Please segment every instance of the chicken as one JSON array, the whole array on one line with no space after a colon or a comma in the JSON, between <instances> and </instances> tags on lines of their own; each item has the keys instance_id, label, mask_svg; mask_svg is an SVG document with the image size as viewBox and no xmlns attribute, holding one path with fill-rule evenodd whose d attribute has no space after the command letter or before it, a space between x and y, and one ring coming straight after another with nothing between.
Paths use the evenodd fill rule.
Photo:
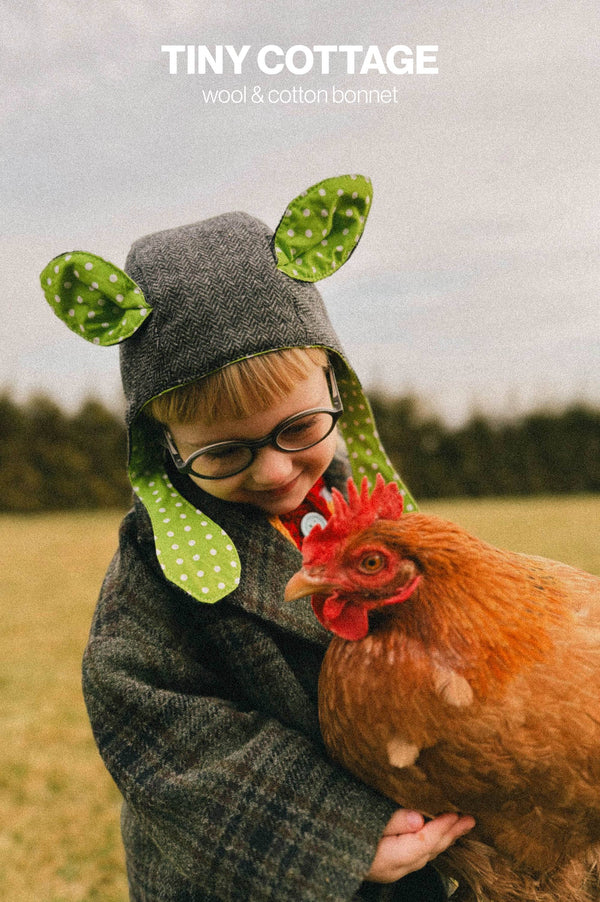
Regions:
<instances>
[{"instance_id":1,"label":"chicken","mask_svg":"<svg viewBox=\"0 0 600 902\"><path fill-rule=\"evenodd\" d=\"M333 759L403 807L416 808L429 817L451 810L474 816L476 827L435 862L461 885L453 899L499 902L587 902L600 899L600 578L560 563L496 549L449 522L417 512L402 515L402 498L395 484L386 485L380 477L371 496L364 480L361 493L349 482L349 504L335 491L333 515L325 527L316 526L303 542L303 569L289 580L285 598L290 601L310 595L316 616L334 635L324 658L319 681L319 714L324 741Z\"/></svg>"}]
</instances>

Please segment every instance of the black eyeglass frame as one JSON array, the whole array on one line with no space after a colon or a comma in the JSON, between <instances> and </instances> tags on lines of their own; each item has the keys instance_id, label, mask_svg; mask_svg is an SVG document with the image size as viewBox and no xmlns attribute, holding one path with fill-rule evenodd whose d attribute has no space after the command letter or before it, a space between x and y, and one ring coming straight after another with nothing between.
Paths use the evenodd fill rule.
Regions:
<instances>
[{"instance_id":1,"label":"black eyeglass frame","mask_svg":"<svg viewBox=\"0 0 600 902\"><path fill-rule=\"evenodd\" d=\"M255 460L256 454L261 448L271 445L283 453L296 453L307 450L319 444L332 433L344 410L334 373L333 368L330 364L325 370L328 387L332 404L332 408L317 407L304 410L287 418L280 423L265 437L251 441L237 440L230 440L210 444L194 451L184 462L167 428L163 429L165 444L168 451L178 472L184 475L192 475L202 479L213 480L220 480L230 478L249 468ZM307 416L319 413L329 413L332 418L331 428L317 441L303 447L291 449L282 447L277 443L277 438L281 433L295 422ZM203 454L225 448L234 446L247 448L251 454L249 461L241 467L233 472L223 476L211 476L199 474L192 469L193 462Z\"/></svg>"}]
</instances>

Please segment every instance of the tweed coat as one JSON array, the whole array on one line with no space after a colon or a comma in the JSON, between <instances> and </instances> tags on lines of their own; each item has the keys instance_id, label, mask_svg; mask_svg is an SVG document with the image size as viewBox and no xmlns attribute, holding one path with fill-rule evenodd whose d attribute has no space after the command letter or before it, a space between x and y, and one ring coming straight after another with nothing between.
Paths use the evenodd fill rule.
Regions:
<instances>
[{"instance_id":1,"label":"tweed coat","mask_svg":"<svg viewBox=\"0 0 600 902\"><path fill-rule=\"evenodd\" d=\"M206 374L243 356L283 347L315 345L329 349L349 416L345 435L356 476L367 464L389 475L389 462L380 448L367 403L328 322L318 291L274 271L270 230L243 213L147 237L134 245L126 267L153 309L147 325L121 346L123 380L129 405L130 471L137 500L121 526L119 548L106 574L83 662L84 695L98 748L124 799L122 828L132 902L342 902L360 898L434 902L445 897L437 873L429 867L389 888L364 883L380 834L396 806L331 763L326 756L318 726L316 681L329 637L305 603L283 604L284 584L300 565L300 554L259 509L218 500L168 468L152 428L140 412L148 400L163 391ZM337 460L325 475L327 483L343 488L346 472Z\"/></svg>"}]
</instances>

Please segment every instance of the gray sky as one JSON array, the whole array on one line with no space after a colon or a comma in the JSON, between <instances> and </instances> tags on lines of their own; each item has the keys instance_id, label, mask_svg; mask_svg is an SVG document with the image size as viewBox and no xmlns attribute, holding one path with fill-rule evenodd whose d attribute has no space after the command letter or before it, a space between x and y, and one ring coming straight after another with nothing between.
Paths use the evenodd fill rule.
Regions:
<instances>
[{"instance_id":1,"label":"gray sky","mask_svg":"<svg viewBox=\"0 0 600 902\"><path fill-rule=\"evenodd\" d=\"M411 0L358 4L337 0L319 3L147 0L84 5L74 0L37 0L24 11L14 3L2 2L3 59L2 164L3 198L0 387L10 387L19 398L41 389L70 407L90 393L109 401L119 395L117 353L80 342L46 309L37 276L50 257L73 248L92 251L122 266L131 242L145 233L241 208L275 226L289 199L317 180L343 172L363 172L374 180L374 203L363 241L348 265L319 285L348 354L367 386L378 384L397 392L415 391L440 413L456 421L474 407L501 412L582 399L600 404L600 338L598 236L600 67L598 57L600 10L597 0ZM320 74L318 56L311 73L267 75L256 68L256 52L267 45L376 45L384 54L392 45L438 45L438 75L347 74L344 57L334 56L329 74ZM250 46L241 75L170 75L161 44ZM326 91L328 103L205 103L201 91L247 89L248 99L255 88L281 91L299 88ZM344 91L396 89L396 103L332 103L334 86Z\"/></svg>"}]
</instances>

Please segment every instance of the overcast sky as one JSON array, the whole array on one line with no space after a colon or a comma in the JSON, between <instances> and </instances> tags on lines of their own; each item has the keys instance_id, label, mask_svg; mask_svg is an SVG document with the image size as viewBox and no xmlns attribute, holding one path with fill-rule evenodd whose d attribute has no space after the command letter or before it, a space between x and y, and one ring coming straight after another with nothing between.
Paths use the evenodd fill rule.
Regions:
<instances>
[{"instance_id":1,"label":"overcast sky","mask_svg":"<svg viewBox=\"0 0 600 902\"><path fill-rule=\"evenodd\" d=\"M55 254L76 248L95 252L122 266L131 242L141 235L233 209L245 209L275 227L288 201L311 183L342 172L363 172L374 180L374 204L362 243L345 268L319 285L341 338L364 383L421 395L438 413L457 420L475 407L501 412L584 399L600 405L599 216L600 6L596 0L384 0L380 3L198 0L142 0L84 5L73 0L35 0L24 8L2 2L3 55L2 177L2 267L0 384L21 398L41 389L70 407L90 393L109 401L119 396L118 354L77 340L44 304L37 273ZM321 73L318 53L311 73L270 75L257 68L257 52L268 46L377 46L383 55L394 45L437 45L437 74L347 73L347 58L332 53L329 73ZM249 46L241 74L188 75L181 56L179 73L172 76L162 45ZM246 103L205 102L202 91L245 89ZM353 91L396 91L393 103L352 103ZM280 100L294 89L321 91L321 103L285 103ZM346 101L333 104L334 88L345 92ZM250 101L258 87L264 103Z\"/></svg>"}]
</instances>

